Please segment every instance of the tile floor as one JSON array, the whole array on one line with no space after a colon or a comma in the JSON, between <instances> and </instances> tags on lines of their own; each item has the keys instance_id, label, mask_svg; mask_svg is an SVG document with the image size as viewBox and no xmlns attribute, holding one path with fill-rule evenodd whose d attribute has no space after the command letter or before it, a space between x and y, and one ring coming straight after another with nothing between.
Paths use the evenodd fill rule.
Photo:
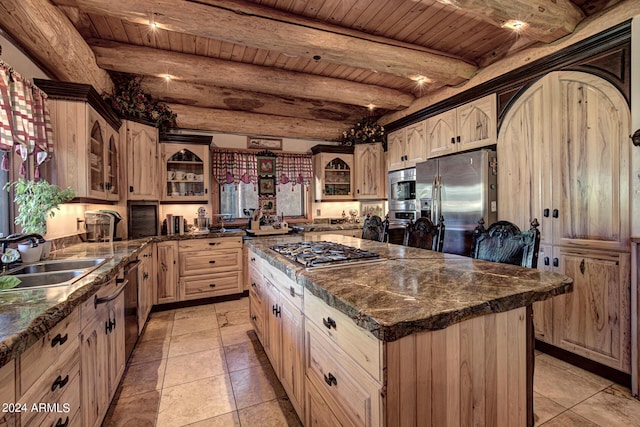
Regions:
<instances>
[{"instance_id":1,"label":"tile floor","mask_svg":"<svg viewBox=\"0 0 640 427\"><path fill-rule=\"evenodd\" d=\"M301 426L300 422L275 375L249 323L248 298L196 307L153 313L136 347L103 426L201 426L237 426L264 427ZM631 398L628 389L542 353L537 353L534 383L534 401L536 426L552 427L557 426L640 426L640 402Z\"/></svg>"}]
</instances>

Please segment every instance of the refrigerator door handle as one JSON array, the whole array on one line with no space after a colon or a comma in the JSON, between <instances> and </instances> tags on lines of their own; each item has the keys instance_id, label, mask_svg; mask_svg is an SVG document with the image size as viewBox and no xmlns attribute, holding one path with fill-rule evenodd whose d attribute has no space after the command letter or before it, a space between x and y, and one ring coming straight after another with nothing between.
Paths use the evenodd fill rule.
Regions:
<instances>
[{"instance_id":1,"label":"refrigerator door handle","mask_svg":"<svg viewBox=\"0 0 640 427\"><path fill-rule=\"evenodd\" d=\"M431 218L430 218L433 223L435 218L437 217L437 203L438 199L437 188L437 183L438 177L439 176L435 175L432 184L432 191L431 193L432 197L432 201Z\"/></svg>"},{"instance_id":2,"label":"refrigerator door handle","mask_svg":"<svg viewBox=\"0 0 640 427\"><path fill-rule=\"evenodd\" d=\"M442 206L441 203L442 179L441 175L438 175L438 191L437 189L438 195L438 209L435 217L433 221L434 224L437 224L441 215Z\"/></svg>"}]
</instances>

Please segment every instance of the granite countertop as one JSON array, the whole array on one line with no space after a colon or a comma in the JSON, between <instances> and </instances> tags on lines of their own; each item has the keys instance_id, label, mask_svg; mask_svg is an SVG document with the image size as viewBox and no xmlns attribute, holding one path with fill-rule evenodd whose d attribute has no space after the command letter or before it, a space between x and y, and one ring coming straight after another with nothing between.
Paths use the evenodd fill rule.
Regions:
<instances>
[{"instance_id":1,"label":"granite countertop","mask_svg":"<svg viewBox=\"0 0 640 427\"><path fill-rule=\"evenodd\" d=\"M205 238L230 237L246 236L244 230L204 234L190 234L152 237L111 243L79 243L51 253L50 259L93 258L108 258L106 262L71 285L55 286L44 288L0 292L0 367L18 356L66 317L79 305L91 297L100 287L113 279L121 267L123 267L151 242Z\"/></svg>"},{"instance_id":2,"label":"granite countertop","mask_svg":"<svg viewBox=\"0 0 640 427\"><path fill-rule=\"evenodd\" d=\"M386 261L368 264L307 271L304 267L269 249L273 244L300 241L302 237L285 237L257 240L246 243L271 264L302 285L304 289L350 317L359 326L372 332L381 341L393 341L417 332L442 329L464 320L494 312L504 312L571 291L573 280L561 274L478 260L467 257L337 235L325 235L324 239L376 252Z\"/></svg>"},{"instance_id":3,"label":"granite countertop","mask_svg":"<svg viewBox=\"0 0 640 427\"><path fill-rule=\"evenodd\" d=\"M328 232L338 230L343 230L362 229L363 225L360 221L360 223L325 224L317 223L302 224L298 224L290 226L291 228L300 232Z\"/></svg>"}]
</instances>

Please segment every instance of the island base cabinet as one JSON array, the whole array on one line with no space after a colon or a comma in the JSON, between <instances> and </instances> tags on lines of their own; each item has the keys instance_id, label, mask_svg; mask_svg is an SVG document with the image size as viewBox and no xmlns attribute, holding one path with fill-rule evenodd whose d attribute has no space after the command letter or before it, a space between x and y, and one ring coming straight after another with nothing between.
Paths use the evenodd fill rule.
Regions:
<instances>
[{"instance_id":1,"label":"island base cabinet","mask_svg":"<svg viewBox=\"0 0 640 427\"><path fill-rule=\"evenodd\" d=\"M312 382L307 380L306 388L305 401L306 416L304 425L308 427L339 426L345 425L339 421L332 411L331 407L327 404L313 384Z\"/></svg>"},{"instance_id":2,"label":"island base cabinet","mask_svg":"<svg viewBox=\"0 0 640 427\"><path fill-rule=\"evenodd\" d=\"M532 415L532 409L527 404L527 394L532 394L532 383L526 377L532 374L531 366L533 355L527 344L528 309L524 307L502 313L492 313L455 324L442 330L414 334L386 344L387 391L386 396L386 426L406 425L411 426L467 426L476 425L499 426L526 426L528 413Z\"/></svg>"},{"instance_id":3,"label":"island base cabinet","mask_svg":"<svg viewBox=\"0 0 640 427\"><path fill-rule=\"evenodd\" d=\"M16 402L15 389L16 389L15 374L15 361L13 359L0 368L0 403ZM16 424L16 417L14 412L5 412L0 414L0 427L14 427Z\"/></svg>"}]
</instances>

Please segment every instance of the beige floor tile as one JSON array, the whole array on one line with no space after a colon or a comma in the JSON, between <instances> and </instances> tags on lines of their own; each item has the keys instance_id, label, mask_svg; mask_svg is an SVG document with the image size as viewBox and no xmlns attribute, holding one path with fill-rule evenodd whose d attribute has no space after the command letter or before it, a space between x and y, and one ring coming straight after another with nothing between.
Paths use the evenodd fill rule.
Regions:
<instances>
[{"instance_id":1,"label":"beige floor tile","mask_svg":"<svg viewBox=\"0 0 640 427\"><path fill-rule=\"evenodd\" d=\"M581 377L588 381L589 381L602 387L603 389L613 384L612 381L568 363L544 353L537 357L535 362L539 361L553 365L573 374Z\"/></svg>"},{"instance_id":2,"label":"beige floor tile","mask_svg":"<svg viewBox=\"0 0 640 427\"><path fill-rule=\"evenodd\" d=\"M163 359L168 357L170 341L170 337L168 336L160 339L146 340L139 340L135 347L133 352L129 361L130 364L134 364Z\"/></svg>"},{"instance_id":3,"label":"beige floor tile","mask_svg":"<svg viewBox=\"0 0 640 427\"><path fill-rule=\"evenodd\" d=\"M608 388L572 408L573 412L599 425L613 427L618 426L623 427L640 426L640 402L632 398L629 389L617 385Z\"/></svg>"},{"instance_id":4,"label":"beige floor tile","mask_svg":"<svg viewBox=\"0 0 640 427\"><path fill-rule=\"evenodd\" d=\"M608 382L584 376L577 375L575 371L563 368L540 357L539 356L536 360L534 375L534 391L546 397L567 408L569 408L582 401L594 395L608 386Z\"/></svg>"},{"instance_id":5,"label":"beige floor tile","mask_svg":"<svg viewBox=\"0 0 640 427\"><path fill-rule=\"evenodd\" d=\"M167 359L162 359L149 362L140 363L128 366L122 381L120 396L125 397L135 395L145 392L162 389L164 378Z\"/></svg>"},{"instance_id":6,"label":"beige floor tile","mask_svg":"<svg viewBox=\"0 0 640 427\"><path fill-rule=\"evenodd\" d=\"M204 304L206 305L201 305L184 308L178 309L175 311L175 315L174 319L177 320L206 316L216 316L215 305L213 304Z\"/></svg>"},{"instance_id":7,"label":"beige floor tile","mask_svg":"<svg viewBox=\"0 0 640 427\"><path fill-rule=\"evenodd\" d=\"M285 397L286 394L275 373L270 365L262 365L230 373L230 376L238 409L244 408L272 400L278 397Z\"/></svg>"},{"instance_id":8,"label":"beige floor tile","mask_svg":"<svg viewBox=\"0 0 640 427\"><path fill-rule=\"evenodd\" d=\"M540 426L545 427L598 427L598 425L593 423L586 419L576 414L570 410L568 410ZM603 427L607 425L605 424Z\"/></svg>"},{"instance_id":9,"label":"beige floor tile","mask_svg":"<svg viewBox=\"0 0 640 427\"><path fill-rule=\"evenodd\" d=\"M237 411L225 414L188 425L190 427L240 427L240 423Z\"/></svg>"},{"instance_id":10,"label":"beige floor tile","mask_svg":"<svg viewBox=\"0 0 640 427\"><path fill-rule=\"evenodd\" d=\"M251 323L237 325L225 327L220 329L223 345L227 346L251 341L252 337L255 337L255 331L254 333Z\"/></svg>"},{"instance_id":11,"label":"beige floor tile","mask_svg":"<svg viewBox=\"0 0 640 427\"><path fill-rule=\"evenodd\" d=\"M227 370L225 360L223 348L218 348L200 352L174 357L167 359L167 366L164 381L164 388L225 374Z\"/></svg>"},{"instance_id":12,"label":"beige floor tile","mask_svg":"<svg viewBox=\"0 0 640 427\"><path fill-rule=\"evenodd\" d=\"M250 316L249 307L246 308L227 310L216 309L217 315L218 324L221 329L238 325L246 324L250 323Z\"/></svg>"},{"instance_id":13,"label":"beige floor tile","mask_svg":"<svg viewBox=\"0 0 640 427\"><path fill-rule=\"evenodd\" d=\"M249 308L249 300L248 296L243 298L217 303L214 304L217 313L224 311L241 310Z\"/></svg>"},{"instance_id":14,"label":"beige floor tile","mask_svg":"<svg viewBox=\"0 0 640 427\"><path fill-rule=\"evenodd\" d=\"M218 328L217 319L214 312L213 314L185 318L174 320L173 324L172 335L173 336L205 331L210 331Z\"/></svg>"},{"instance_id":15,"label":"beige floor tile","mask_svg":"<svg viewBox=\"0 0 640 427\"><path fill-rule=\"evenodd\" d=\"M172 321L174 320L175 310L162 310L164 311L151 312L149 316L149 319L156 319L168 321Z\"/></svg>"},{"instance_id":16,"label":"beige floor tile","mask_svg":"<svg viewBox=\"0 0 640 427\"><path fill-rule=\"evenodd\" d=\"M169 357L173 357L221 347L222 343L219 330L217 328L212 330L172 336L170 341L169 350Z\"/></svg>"},{"instance_id":17,"label":"beige floor tile","mask_svg":"<svg viewBox=\"0 0 640 427\"><path fill-rule=\"evenodd\" d=\"M144 341L156 339L162 339L166 338L170 336L173 324L173 321L164 319L155 319L155 318L148 321L143 332L142 336L140 336L139 341Z\"/></svg>"},{"instance_id":18,"label":"beige floor tile","mask_svg":"<svg viewBox=\"0 0 640 427\"><path fill-rule=\"evenodd\" d=\"M550 399L545 397L538 393L534 392L534 425L538 426L542 424L565 411L568 409Z\"/></svg>"},{"instance_id":19,"label":"beige floor tile","mask_svg":"<svg viewBox=\"0 0 640 427\"><path fill-rule=\"evenodd\" d=\"M152 427L156 425L156 420L160 399L160 391L153 391L128 397L121 397L113 402L102 424L103 427L120 427L124 426L147 427Z\"/></svg>"},{"instance_id":20,"label":"beige floor tile","mask_svg":"<svg viewBox=\"0 0 640 427\"><path fill-rule=\"evenodd\" d=\"M230 380L228 375L220 375L220 376L208 378L172 387L163 387L156 426L163 427L173 427L180 426L201 421L234 411L236 407Z\"/></svg>"},{"instance_id":21,"label":"beige floor tile","mask_svg":"<svg viewBox=\"0 0 640 427\"><path fill-rule=\"evenodd\" d=\"M277 427L292 426L302 426L302 425L291 404L287 398L280 398L274 400L239 410L238 411L241 424L243 426Z\"/></svg>"},{"instance_id":22,"label":"beige floor tile","mask_svg":"<svg viewBox=\"0 0 640 427\"><path fill-rule=\"evenodd\" d=\"M254 340L242 342L224 347L228 370L231 372L255 366L269 364L268 358L257 338Z\"/></svg>"}]
</instances>

